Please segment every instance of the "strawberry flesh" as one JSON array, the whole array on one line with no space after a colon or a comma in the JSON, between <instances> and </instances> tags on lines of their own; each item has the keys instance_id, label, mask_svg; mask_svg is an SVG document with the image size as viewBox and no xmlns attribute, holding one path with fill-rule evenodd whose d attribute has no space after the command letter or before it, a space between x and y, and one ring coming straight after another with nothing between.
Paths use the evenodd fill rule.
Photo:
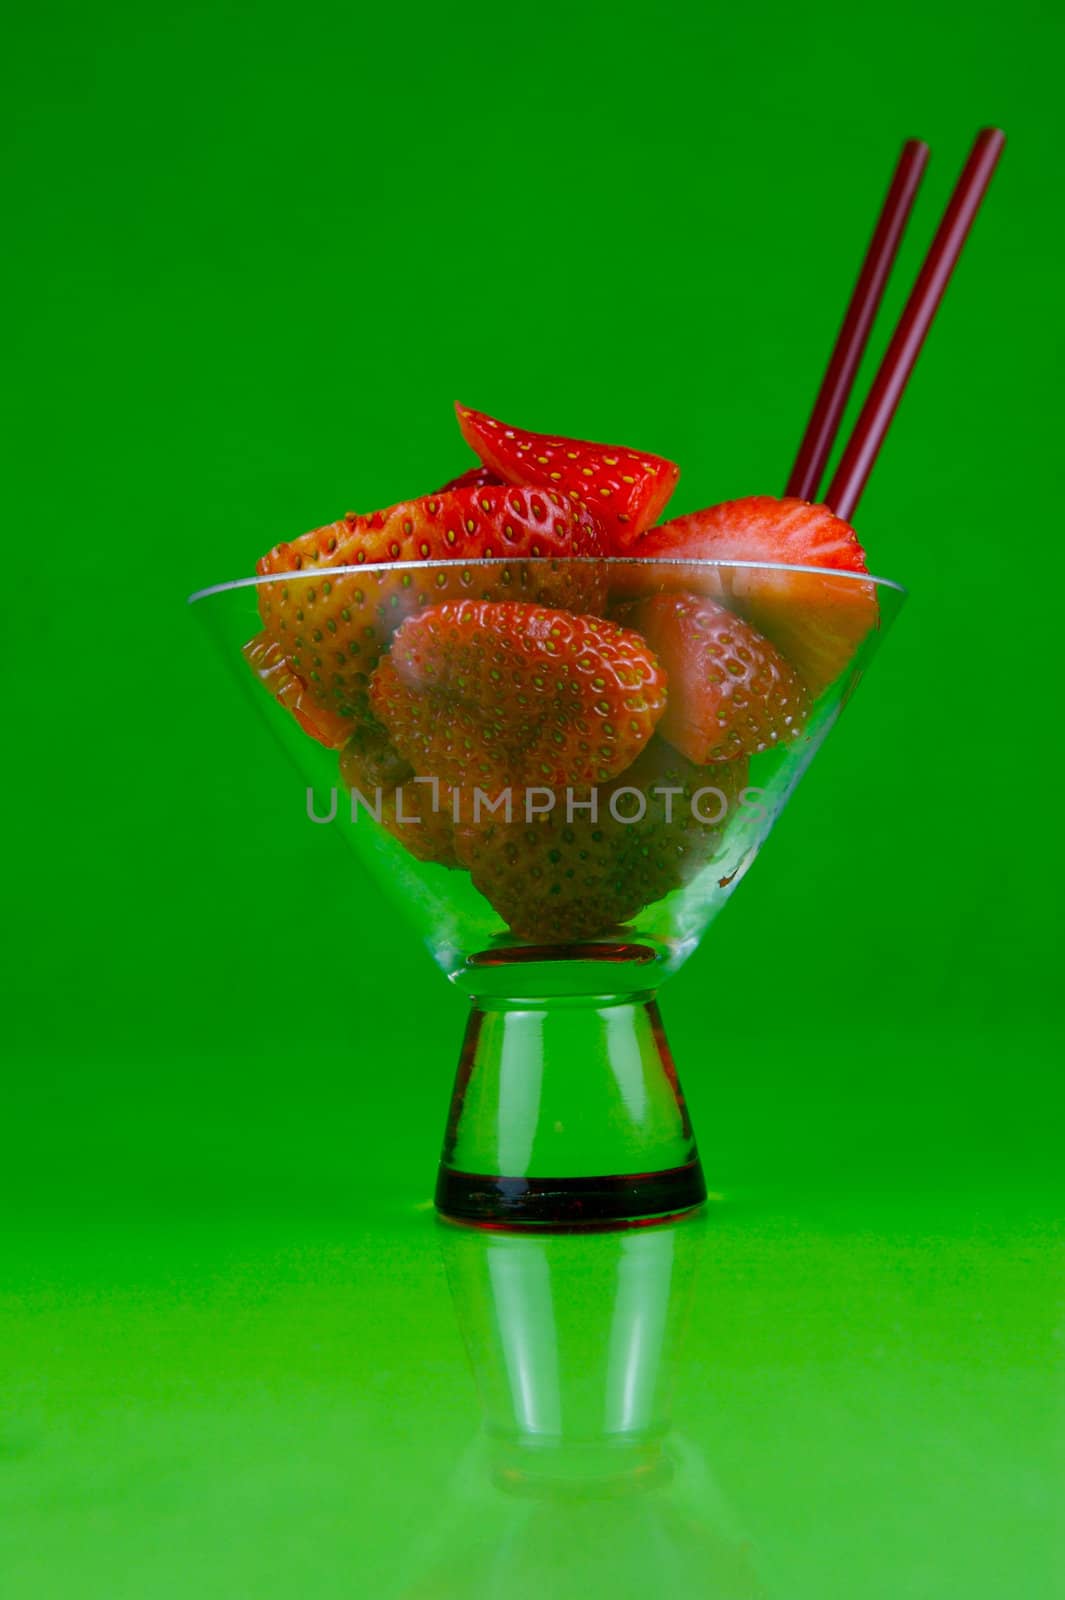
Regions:
<instances>
[{"instance_id":1,"label":"strawberry flesh","mask_svg":"<svg viewBox=\"0 0 1065 1600\"><path fill-rule=\"evenodd\" d=\"M653 655L639 636L609 621L520 602L451 601L435 606L403 624L373 677L370 706L394 745L419 774L432 774L452 785L475 784L489 791L512 785L578 785L609 780L627 767L647 742L665 707L665 680Z\"/></svg>"},{"instance_id":2,"label":"strawberry flesh","mask_svg":"<svg viewBox=\"0 0 1065 1600\"><path fill-rule=\"evenodd\" d=\"M459 404L455 405L462 434L487 468L509 483L534 488L558 490L572 503L585 508L605 529L611 554L624 553L661 513L679 478L679 467L668 459L622 446L614 446L521 430Z\"/></svg>"},{"instance_id":3,"label":"strawberry flesh","mask_svg":"<svg viewBox=\"0 0 1065 1600\"><path fill-rule=\"evenodd\" d=\"M754 496L723 503L679 517L646 534L638 555L687 555L727 561L783 562L864 573L868 571L863 550L853 529L826 507L791 498Z\"/></svg>"}]
</instances>

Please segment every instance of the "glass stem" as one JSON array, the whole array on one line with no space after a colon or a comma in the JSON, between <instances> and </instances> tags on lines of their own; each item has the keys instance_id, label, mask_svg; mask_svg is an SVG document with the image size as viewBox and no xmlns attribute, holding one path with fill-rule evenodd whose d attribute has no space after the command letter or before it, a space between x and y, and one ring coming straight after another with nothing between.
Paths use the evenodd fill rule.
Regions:
<instances>
[{"instance_id":1,"label":"glass stem","mask_svg":"<svg viewBox=\"0 0 1065 1600\"><path fill-rule=\"evenodd\" d=\"M706 1192L690 1122L654 996L642 995L475 1000L468 1023L453 1094L436 1195L437 1209L451 1218L500 1226L579 1227L619 1226L677 1215L702 1203Z\"/></svg>"}]
</instances>

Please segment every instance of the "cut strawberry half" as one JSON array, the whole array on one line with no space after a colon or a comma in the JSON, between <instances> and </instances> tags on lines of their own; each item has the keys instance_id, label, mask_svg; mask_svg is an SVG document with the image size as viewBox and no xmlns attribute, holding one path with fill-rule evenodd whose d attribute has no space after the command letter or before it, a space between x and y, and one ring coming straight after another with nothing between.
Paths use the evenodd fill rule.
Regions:
<instances>
[{"instance_id":1,"label":"cut strawberry half","mask_svg":"<svg viewBox=\"0 0 1065 1600\"><path fill-rule=\"evenodd\" d=\"M666 672L669 684L668 705L659 725L659 734L696 765L733 761L736 757L754 755L800 736L809 708L809 696L798 673L753 627L713 601L698 596L664 594L623 609L623 616L648 642Z\"/></svg>"},{"instance_id":2,"label":"cut strawberry half","mask_svg":"<svg viewBox=\"0 0 1065 1600\"><path fill-rule=\"evenodd\" d=\"M518 429L456 403L459 425L467 442L489 469L507 482L527 487L558 490L571 502L584 507L604 526L611 554L624 553L657 518L670 498L679 476L679 466L665 458L623 446L612 446Z\"/></svg>"},{"instance_id":3,"label":"cut strawberry half","mask_svg":"<svg viewBox=\"0 0 1065 1600\"><path fill-rule=\"evenodd\" d=\"M573 792L568 814L563 796L546 812L541 791L514 792L510 820L499 816L474 824L464 818L455 830L455 850L474 882L516 936L547 942L565 942L606 934L685 883L723 853L726 827L734 816L748 777L744 759L708 769L695 767L656 735L626 772L595 790L595 813L591 813L592 789Z\"/></svg>"},{"instance_id":4,"label":"cut strawberry half","mask_svg":"<svg viewBox=\"0 0 1065 1600\"><path fill-rule=\"evenodd\" d=\"M615 580L618 593L646 592L649 581L664 589L695 589L713 596L749 621L789 658L815 697L848 666L864 639L879 625L875 585L858 579L812 573L768 571L739 565L716 572L661 568L652 574L619 571ZM724 503L676 519L646 533L629 553L640 558L657 557L735 563L776 563L823 568L835 573L867 574L866 557L853 529L825 507L798 500L756 496Z\"/></svg>"},{"instance_id":5,"label":"cut strawberry half","mask_svg":"<svg viewBox=\"0 0 1065 1600\"><path fill-rule=\"evenodd\" d=\"M306 688L310 700L349 720L349 732L365 713L369 679L395 628L407 617L446 597L514 598L590 611L604 607L605 569L598 560L579 559L603 554L603 533L591 517L556 494L514 488L470 487L417 499L370 515L353 515L273 548L257 565L261 576L293 575L294 582L274 581L258 585L259 608L266 634L275 641ZM440 567L376 571L380 563L443 562ZM489 557L502 561L497 567L476 565ZM351 566L364 570L334 574L332 569Z\"/></svg>"},{"instance_id":6,"label":"cut strawberry half","mask_svg":"<svg viewBox=\"0 0 1065 1600\"><path fill-rule=\"evenodd\" d=\"M628 766L647 742L665 707L665 680L651 652L639 636L609 621L518 602L464 602L441 603L404 623L372 678L370 706L396 748L420 775L433 775L451 785L476 785L493 792L510 785L573 785L607 781Z\"/></svg>"}]
</instances>

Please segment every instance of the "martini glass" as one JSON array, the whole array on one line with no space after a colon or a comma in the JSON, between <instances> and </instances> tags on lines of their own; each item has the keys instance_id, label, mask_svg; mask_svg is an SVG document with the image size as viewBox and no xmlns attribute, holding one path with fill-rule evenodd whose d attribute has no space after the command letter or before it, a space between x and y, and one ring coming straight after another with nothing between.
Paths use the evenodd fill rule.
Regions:
<instances>
[{"instance_id":1,"label":"martini glass","mask_svg":"<svg viewBox=\"0 0 1065 1600\"><path fill-rule=\"evenodd\" d=\"M617 1228L676 1217L699 1206L707 1195L693 1131L656 1001L657 990L688 958L731 896L867 666L905 596L898 584L865 575L773 564L651 559L533 559L397 563L318 569L225 583L192 596L196 612L297 765L299 784L275 772L259 791L306 812L310 824L342 830L387 895L400 903L433 960L471 1005L447 1121L436 1191L437 1209L455 1220L516 1229ZM541 606L609 619L652 637L675 601L717 621L707 634L688 628L682 649L659 640L669 677L666 708L650 737L591 781L527 759L528 742L551 734L516 708L518 692L540 693L532 613ZM430 606L525 601L511 616L530 619L515 648L532 650L526 677L425 683L416 697L430 757L417 769L392 744L399 734L375 721L374 677L398 630L424 619ZM619 723L619 706L589 692L579 673L596 665L582 656L561 686L580 701L566 728L595 742L598 718ZM750 654L753 627L788 681L787 710L768 735L751 711L771 669ZM312 602L326 594L336 615L366 623L345 653L334 651L327 633L303 637L301 596ZM721 724L741 728L709 751L693 747L692 715L705 733L707 684L734 695ZM506 745L504 783L480 786L478 757ZM440 756L434 734L459 716L463 733Z\"/></svg>"}]
</instances>

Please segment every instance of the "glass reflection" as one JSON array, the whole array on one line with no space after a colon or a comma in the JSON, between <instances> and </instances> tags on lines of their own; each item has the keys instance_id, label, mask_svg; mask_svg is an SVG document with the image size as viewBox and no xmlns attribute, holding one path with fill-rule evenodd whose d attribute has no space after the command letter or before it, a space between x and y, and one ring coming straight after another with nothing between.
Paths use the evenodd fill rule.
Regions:
<instances>
[{"instance_id":1,"label":"glass reflection","mask_svg":"<svg viewBox=\"0 0 1065 1600\"><path fill-rule=\"evenodd\" d=\"M483 1411L483 1429L450 1476L435 1525L411 1552L395 1593L404 1600L570 1600L662 1594L702 1600L768 1600L751 1548L723 1502L704 1458L671 1424L671 1392L705 1231L705 1218L698 1216L670 1225L596 1233L519 1233L437 1225L453 1303L478 1386Z\"/></svg>"}]
</instances>

